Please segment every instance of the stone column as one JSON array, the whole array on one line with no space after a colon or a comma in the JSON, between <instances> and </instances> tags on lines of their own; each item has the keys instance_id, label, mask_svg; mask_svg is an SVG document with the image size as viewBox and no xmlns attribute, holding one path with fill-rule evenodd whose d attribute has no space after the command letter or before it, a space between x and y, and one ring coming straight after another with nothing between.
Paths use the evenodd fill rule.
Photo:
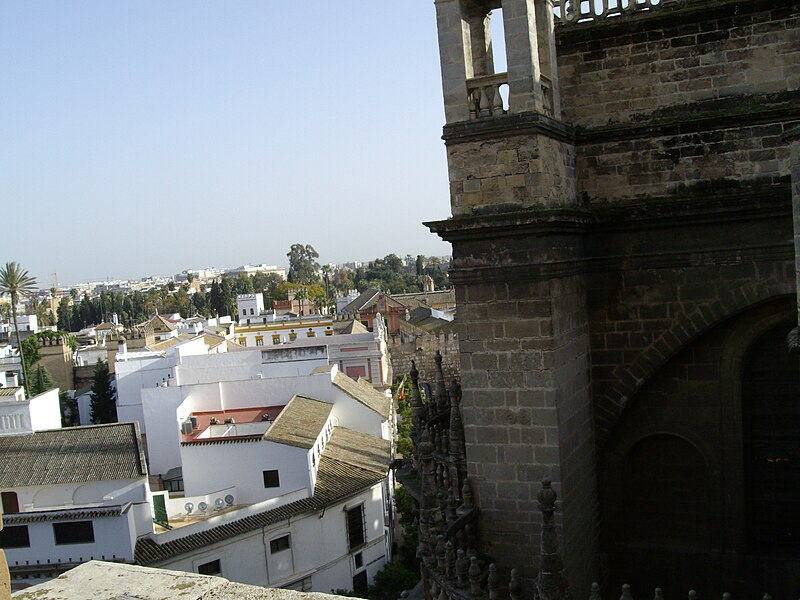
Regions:
<instances>
[{"instance_id":1,"label":"stone column","mask_svg":"<svg viewBox=\"0 0 800 600\"><path fill-rule=\"evenodd\" d=\"M552 99L553 117L557 119L561 119L560 104L560 97L558 81L558 71L555 38L554 25L553 0L536 0L536 18L538 49L541 68L544 75L550 79L550 94Z\"/></svg>"},{"instance_id":2,"label":"stone column","mask_svg":"<svg viewBox=\"0 0 800 600\"><path fill-rule=\"evenodd\" d=\"M502 4L507 55L509 94L509 113L516 113L534 111L542 112L542 96L540 86L539 50L534 0L504 0Z\"/></svg>"},{"instance_id":3,"label":"stone column","mask_svg":"<svg viewBox=\"0 0 800 600\"><path fill-rule=\"evenodd\" d=\"M471 29L462 0L436 0L437 24L446 123L465 121L469 119L469 108L467 100L466 80L474 76L473 70Z\"/></svg>"},{"instance_id":4,"label":"stone column","mask_svg":"<svg viewBox=\"0 0 800 600\"><path fill-rule=\"evenodd\" d=\"M800 299L800 125L790 130L784 138L790 145L791 177L793 224L794 233L796 288ZM788 339L790 351L800 354L800 303L798 303L798 326L790 332Z\"/></svg>"},{"instance_id":5,"label":"stone column","mask_svg":"<svg viewBox=\"0 0 800 600\"><path fill-rule=\"evenodd\" d=\"M0 550L0 600L6 600L10 598L10 576L7 563L4 552L1 548ZM0 505L0 531L3 527L2 522L2 505Z\"/></svg>"}]
</instances>

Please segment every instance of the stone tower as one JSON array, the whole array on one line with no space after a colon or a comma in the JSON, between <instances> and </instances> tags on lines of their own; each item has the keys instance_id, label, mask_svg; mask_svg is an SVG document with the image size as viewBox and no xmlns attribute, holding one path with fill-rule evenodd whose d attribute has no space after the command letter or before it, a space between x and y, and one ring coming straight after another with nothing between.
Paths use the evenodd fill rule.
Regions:
<instances>
[{"instance_id":1,"label":"stone tower","mask_svg":"<svg viewBox=\"0 0 800 600\"><path fill-rule=\"evenodd\" d=\"M449 167L452 220L429 225L453 245L454 269L451 274L457 292L465 430L469 471L481 516L480 533L489 553L505 568L521 565L520 554L532 556L539 543L537 495L541 478L551 477L561 499L561 527L567 570L573 580L587 587L596 568L597 515L595 498L594 445L588 359L589 348L584 275L574 264L583 251L580 230L587 217L577 209L575 149L570 128L563 121L556 63L553 4L548 0L436 0L446 122L444 133ZM502 7L508 73L494 73L489 12ZM527 564L521 575L532 578L534 565Z\"/></svg>"},{"instance_id":2,"label":"stone tower","mask_svg":"<svg viewBox=\"0 0 800 600\"><path fill-rule=\"evenodd\" d=\"M623 583L649 590L670 578L676 589L748 595L767 588L789 594L800 585L800 514L793 510L800 498L800 361L787 353L786 336L797 324L790 144L796 146L800 112L800 5L794 0L435 0L446 120L443 134L448 158L452 219L426 224L454 248L451 275L457 298L467 468L479 513L479 547L505 572L516 566L530 582L541 528L536 502L539 480L550 477L560 500L556 516L566 572L575 596L589 593L592 578L616 592ZM495 73L490 22L502 13L507 72Z\"/></svg>"}]
</instances>

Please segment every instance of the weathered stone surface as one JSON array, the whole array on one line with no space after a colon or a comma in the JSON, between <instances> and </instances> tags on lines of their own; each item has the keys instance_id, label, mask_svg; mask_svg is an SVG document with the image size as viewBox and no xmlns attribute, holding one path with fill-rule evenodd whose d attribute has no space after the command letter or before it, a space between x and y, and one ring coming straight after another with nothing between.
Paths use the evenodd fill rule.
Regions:
<instances>
[{"instance_id":1,"label":"weathered stone surface","mask_svg":"<svg viewBox=\"0 0 800 600\"><path fill-rule=\"evenodd\" d=\"M223 578L116 563L89 561L52 580L15 593L14 600L22 600L46 598L50 600L74 600L78 598L90 598L94 600L230 600L236 599L271 600L336 600L344 597L319 593L303 593L285 589L269 588L233 583Z\"/></svg>"}]
</instances>

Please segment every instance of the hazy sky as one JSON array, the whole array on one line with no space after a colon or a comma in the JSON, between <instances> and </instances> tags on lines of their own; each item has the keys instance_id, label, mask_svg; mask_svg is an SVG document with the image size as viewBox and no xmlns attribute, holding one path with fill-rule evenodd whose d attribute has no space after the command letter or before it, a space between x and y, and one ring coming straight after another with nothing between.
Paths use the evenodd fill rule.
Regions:
<instances>
[{"instance_id":1,"label":"hazy sky","mask_svg":"<svg viewBox=\"0 0 800 600\"><path fill-rule=\"evenodd\" d=\"M290 244L311 243L326 262L373 258L390 252L449 255L450 249L420 223L449 216L445 147L440 139L443 116L433 0L308 2L246 1L45 1L11 0L0 3L0 196L4 210L0 261L17 260L47 287L55 270L62 285L96 279L172 274L187 268L262 263L285 265Z\"/></svg>"}]
</instances>

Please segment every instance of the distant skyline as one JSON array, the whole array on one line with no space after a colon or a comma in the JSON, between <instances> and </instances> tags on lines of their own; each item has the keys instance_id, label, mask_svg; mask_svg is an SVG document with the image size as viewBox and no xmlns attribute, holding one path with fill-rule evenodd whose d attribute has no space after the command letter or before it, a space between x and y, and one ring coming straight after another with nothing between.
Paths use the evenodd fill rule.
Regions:
<instances>
[{"instance_id":1,"label":"distant skyline","mask_svg":"<svg viewBox=\"0 0 800 600\"><path fill-rule=\"evenodd\" d=\"M322 262L345 262L399 254L448 255L451 248L420 223L450 216L445 148L440 138L443 116L433 0L397 4L354 2L271 3L244 0L233 3L192 1L120 3L77 1L68 2L12 2L0 4L0 75L4 89L0 123L0 185L5 209L1 261L17 260L46 288L57 271L60 284L172 274L188 268L265 263L284 266L292 243L313 244Z\"/></svg>"}]
</instances>

